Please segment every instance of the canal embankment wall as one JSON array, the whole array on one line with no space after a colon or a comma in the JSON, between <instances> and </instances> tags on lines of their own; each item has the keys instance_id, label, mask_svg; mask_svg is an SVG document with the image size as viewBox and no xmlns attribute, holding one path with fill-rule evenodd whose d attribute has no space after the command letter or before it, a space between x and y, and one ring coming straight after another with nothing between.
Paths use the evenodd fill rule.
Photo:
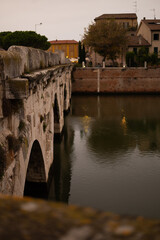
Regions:
<instances>
[{"instance_id":1,"label":"canal embankment wall","mask_svg":"<svg viewBox=\"0 0 160 240\"><path fill-rule=\"evenodd\" d=\"M160 68L76 68L73 73L72 92L75 93L111 93L109 94L116 93L154 93L160 93Z\"/></svg>"}]
</instances>

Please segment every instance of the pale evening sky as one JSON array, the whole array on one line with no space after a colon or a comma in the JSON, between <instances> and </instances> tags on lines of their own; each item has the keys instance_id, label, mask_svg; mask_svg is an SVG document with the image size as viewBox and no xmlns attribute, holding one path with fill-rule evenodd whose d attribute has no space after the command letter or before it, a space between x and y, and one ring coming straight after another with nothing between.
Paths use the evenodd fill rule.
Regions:
<instances>
[{"instance_id":1,"label":"pale evening sky","mask_svg":"<svg viewBox=\"0 0 160 240\"><path fill-rule=\"evenodd\" d=\"M135 2L137 2L137 11L138 21L144 17L149 18L154 18L154 13L153 9L155 9L156 18L160 20L160 0L92 0L0 0L0 6L1 10L0 17L0 32L5 31L28 31L30 30L35 31L35 24L38 24L42 22L42 25L37 25L36 28L38 34L44 35L50 40L60 39L65 40L74 39L78 41L80 40L84 32L84 28L94 21L94 18L106 13L135 13Z\"/></svg>"}]
</instances>

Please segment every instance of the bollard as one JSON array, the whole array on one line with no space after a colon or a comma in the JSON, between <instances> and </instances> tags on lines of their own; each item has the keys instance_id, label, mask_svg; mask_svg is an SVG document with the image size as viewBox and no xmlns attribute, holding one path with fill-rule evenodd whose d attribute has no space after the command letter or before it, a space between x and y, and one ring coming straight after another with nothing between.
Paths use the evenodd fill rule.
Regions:
<instances>
[{"instance_id":1,"label":"bollard","mask_svg":"<svg viewBox=\"0 0 160 240\"><path fill-rule=\"evenodd\" d=\"M145 61L144 64L144 68L147 69L147 61Z\"/></svg>"}]
</instances>

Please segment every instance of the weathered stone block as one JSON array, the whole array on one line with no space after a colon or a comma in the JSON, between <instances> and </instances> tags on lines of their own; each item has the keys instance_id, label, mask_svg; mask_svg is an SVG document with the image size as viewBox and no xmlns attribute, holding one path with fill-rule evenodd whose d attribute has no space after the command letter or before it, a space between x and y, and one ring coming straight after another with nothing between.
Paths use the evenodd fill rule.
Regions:
<instances>
[{"instance_id":1,"label":"weathered stone block","mask_svg":"<svg viewBox=\"0 0 160 240\"><path fill-rule=\"evenodd\" d=\"M21 74L21 58L18 54L7 51L0 51L0 61L2 66L3 64L3 67L1 71L1 78L2 80L9 79L20 76Z\"/></svg>"},{"instance_id":2,"label":"weathered stone block","mask_svg":"<svg viewBox=\"0 0 160 240\"><path fill-rule=\"evenodd\" d=\"M50 67L60 64L64 64L65 62L64 53L60 51L60 52L55 53L44 51L44 50L21 46L12 46L7 50L9 51L0 51L0 77L2 80L11 79L17 77L19 77L25 73L29 73L33 71Z\"/></svg>"},{"instance_id":3,"label":"weathered stone block","mask_svg":"<svg viewBox=\"0 0 160 240\"><path fill-rule=\"evenodd\" d=\"M2 103L2 99L3 95L2 86L0 82L0 118L3 118Z\"/></svg>"},{"instance_id":4,"label":"weathered stone block","mask_svg":"<svg viewBox=\"0 0 160 240\"><path fill-rule=\"evenodd\" d=\"M23 99L28 97L29 92L28 79L22 78L14 78L16 79L8 80L6 82L6 99Z\"/></svg>"}]
</instances>

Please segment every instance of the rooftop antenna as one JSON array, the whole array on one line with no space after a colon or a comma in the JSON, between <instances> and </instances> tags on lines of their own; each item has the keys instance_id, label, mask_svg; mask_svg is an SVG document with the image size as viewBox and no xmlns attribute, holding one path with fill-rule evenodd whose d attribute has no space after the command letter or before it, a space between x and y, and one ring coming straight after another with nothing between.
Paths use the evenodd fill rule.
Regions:
<instances>
[{"instance_id":1,"label":"rooftop antenna","mask_svg":"<svg viewBox=\"0 0 160 240\"><path fill-rule=\"evenodd\" d=\"M154 19L156 19L156 17L155 8L149 10L153 11L154 15Z\"/></svg>"},{"instance_id":2,"label":"rooftop antenna","mask_svg":"<svg viewBox=\"0 0 160 240\"><path fill-rule=\"evenodd\" d=\"M137 0L135 0L133 3L135 13L137 13Z\"/></svg>"}]
</instances>

